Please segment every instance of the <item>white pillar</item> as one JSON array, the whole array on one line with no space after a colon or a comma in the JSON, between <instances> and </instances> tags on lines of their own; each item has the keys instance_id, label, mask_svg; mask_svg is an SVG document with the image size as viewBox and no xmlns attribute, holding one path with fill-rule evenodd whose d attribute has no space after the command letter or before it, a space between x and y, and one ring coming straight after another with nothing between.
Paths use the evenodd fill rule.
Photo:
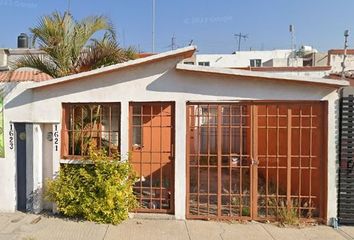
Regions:
<instances>
[{"instance_id":1,"label":"white pillar","mask_svg":"<svg viewBox=\"0 0 354 240\"><path fill-rule=\"evenodd\" d=\"M339 165L338 163L339 157L338 153L339 125L338 119L339 113L339 100L335 99L330 99L328 102L328 128L326 129L328 138L327 140L328 144L327 172L327 221L329 225L332 217L337 218L337 206L338 188L337 184L338 180Z\"/></svg>"},{"instance_id":2,"label":"white pillar","mask_svg":"<svg viewBox=\"0 0 354 240\"><path fill-rule=\"evenodd\" d=\"M183 101L177 101L175 108L175 196L175 219L185 219L186 207L186 103Z\"/></svg>"},{"instance_id":3,"label":"white pillar","mask_svg":"<svg viewBox=\"0 0 354 240\"><path fill-rule=\"evenodd\" d=\"M42 204L43 182L43 164L42 153L43 137L42 128L40 124L30 124L26 126L26 133L28 129L30 134L32 131L32 136L28 134L27 141L27 146L32 145L32 150L27 148L27 151L30 155L32 151L32 157L28 158L29 162L32 162L32 170L30 165L28 169L32 173L27 176L32 178L29 184L32 184L30 191L27 193L30 195L31 209L34 213L38 213L42 211ZM30 143L32 139L32 144Z\"/></svg>"},{"instance_id":4,"label":"white pillar","mask_svg":"<svg viewBox=\"0 0 354 240\"><path fill-rule=\"evenodd\" d=\"M61 150L61 140L60 136L61 128L61 124L53 124L52 129L53 136L52 145L53 150L52 153L52 177L53 179L56 178L59 173L60 168ZM58 213L57 208L55 203L52 204L52 209L53 213ZM57 142L56 140L56 136L58 136Z\"/></svg>"},{"instance_id":5,"label":"white pillar","mask_svg":"<svg viewBox=\"0 0 354 240\"><path fill-rule=\"evenodd\" d=\"M53 136L52 145L53 143L52 149L53 147L52 156L52 172L53 178L55 178L59 172L60 167L61 151L61 140L60 136L61 130L61 124L53 124L52 129Z\"/></svg>"},{"instance_id":6,"label":"white pillar","mask_svg":"<svg viewBox=\"0 0 354 240\"><path fill-rule=\"evenodd\" d=\"M121 133L120 134L121 138L120 149L122 159L126 159L129 152L129 102L127 101L121 101L121 117L120 124L121 122L120 129Z\"/></svg>"}]
</instances>

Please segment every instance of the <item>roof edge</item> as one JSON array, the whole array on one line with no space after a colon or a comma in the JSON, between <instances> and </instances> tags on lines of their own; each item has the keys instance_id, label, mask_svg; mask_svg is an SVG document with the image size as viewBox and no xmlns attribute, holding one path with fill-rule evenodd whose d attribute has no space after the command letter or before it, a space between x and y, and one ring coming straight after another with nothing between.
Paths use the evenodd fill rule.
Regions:
<instances>
[{"instance_id":1,"label":"roof edge","mask_svg":"<svg viewBox=\"0 0 354 240\"><path fill-rule=\"evenodd\" d=\"M187 58L192 56L196 50L196 46L190 46L182 48L175 50L169 51L146 57L133 60L97 69L67 76L50 80L44 81L46 82L35 83L30 89L38 88L51 85L62 83L78 79L84 78L101 74L108 73L116 71L130 67L142 64L158 61L169 58L174 57L182 56L183 58Z\"/></svg>"},{"instance_id":2,"label":"roof edge","mask_svg":"<svg viewBox=\"0 0 354 240\"><path fill-rule=\"evenodd\" d=\"M266 72L260 72L245 70L240 70L224 68L220 68L200 66L191 65L183 64L177 64L176 69L182 71L201 73L208 74L228 76L232 77L233 76L240 76L259 79L281 81L291 81L299 83L308 84L325 85L335 87L339 87L348 86L351 84L345 80L336 80L321 78L294 76L277 75L277 74Z\"/></svg>"},{"instance_id":3,"label":"roof edge","mask_svg":"<svg viewBox=\"0 0 354 240\"><path fill-rule=\"evenodd\" d=\"M265 72L286 72L291 71L302 72L321 71L327 71L331 70L332 67L330 66L303 66L299 67L232 67L229 69L244 70L252 71Z\"/></svg>"}]
</instances>

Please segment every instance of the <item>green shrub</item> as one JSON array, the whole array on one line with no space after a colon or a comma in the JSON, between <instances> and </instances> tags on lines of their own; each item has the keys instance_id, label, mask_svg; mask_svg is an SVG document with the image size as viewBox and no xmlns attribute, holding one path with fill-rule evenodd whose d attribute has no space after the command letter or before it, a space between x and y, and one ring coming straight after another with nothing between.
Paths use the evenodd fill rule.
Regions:
<instances>
[{"instance_id":1,"label":"green shrub","mask_svg":"<svg viewBox=\"0 0 354 240\"><path fill-rule=\"evenodd\" d=\"M108 158L106 153L102 151L95 151L91 145L89 152L88 160L83 160L82 164L62 164L60 170L58 177L54 180L47 181L46 192L46 199L56 203L58 211L65 216L83 218L87 220L102 223L108 223L117 224L128 218L128 212L137 207L137 202L133 192L133 187L135 179L131 164L127 161L121 161L119 157Z\"/></svg>"}]
</instances>

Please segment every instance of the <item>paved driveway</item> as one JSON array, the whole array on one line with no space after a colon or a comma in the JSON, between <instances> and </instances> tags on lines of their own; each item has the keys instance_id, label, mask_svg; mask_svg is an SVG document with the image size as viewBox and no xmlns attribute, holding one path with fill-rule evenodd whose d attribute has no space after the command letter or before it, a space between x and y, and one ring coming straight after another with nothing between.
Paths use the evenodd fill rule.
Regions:
<instances>
[{"instance_id":1,"label":"paved driveway","mask_svg":"<svg viewBox=\"0 0 354 240\"><path fill-rule=\"evenodd\" d=\"M220 239L224 240L233 239L255 239L268 240L277 239L285 240L290 239L301 240L312 239L310 240L339 239L354 239L354 227L341 227L338 231L326 226L307 227L302 229L288 228L280 228L271 224L264 224L253 222L243 224L235 223L196 221L154 220L150 220L130 219L117 226L87 222L81 222L69 221L64 219L27 214L17 213L13 214L0 214L0 240L82 240L160 240L197 240Z\"/></svg>"}]
</instances>

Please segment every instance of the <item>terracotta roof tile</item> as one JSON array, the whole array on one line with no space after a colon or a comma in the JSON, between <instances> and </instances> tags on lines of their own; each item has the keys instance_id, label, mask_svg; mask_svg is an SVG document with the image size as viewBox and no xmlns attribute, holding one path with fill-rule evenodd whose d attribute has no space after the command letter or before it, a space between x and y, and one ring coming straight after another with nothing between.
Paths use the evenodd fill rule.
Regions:
<instances>
[{"instance_id":1,"label":"terracotta roof tile","mask_svg":"<svg viewBox=\"0 0 354 240\"><path fill-rule=\"evenodd\" d=\"M0 82L22 82L29 81L40 82L52 79L52 77L44 73L38 71L32 70L30 71L10 71L0 72Z\"/></svg>"}]
</instances>

